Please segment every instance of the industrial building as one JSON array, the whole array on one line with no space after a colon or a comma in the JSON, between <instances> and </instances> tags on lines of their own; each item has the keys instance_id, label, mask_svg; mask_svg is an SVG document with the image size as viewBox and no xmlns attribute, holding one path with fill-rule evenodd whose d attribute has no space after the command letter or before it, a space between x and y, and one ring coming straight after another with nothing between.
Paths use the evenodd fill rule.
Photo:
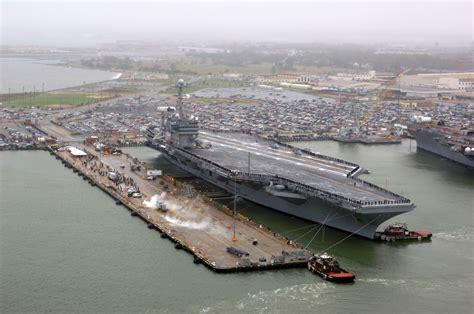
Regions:
<instances>
[{"instance_id":1,"label":"industrial building","mask_svg":"<svg viewBox=\"0 0 474 314\"><path fill-rule=\"evenodd\" d=\"M412 75L404 75L401 79L401 85L405 87L418 87L433 88L450 90L465 91L472 91L474 86L474 72L466 72L462 73L428 73Z\"/></svg>"},{"instance_id":2,"label":"industrial building","mask_svg":"<svg viewBox=\"0 0 474 314\"><path fill-rule=\"evenodd\" d=\"M350 73L338 73L335 75L329 76L329 79L336 80L360 81L368 81L373 80L376 76L376 72L375 70L372 70L368 71Z\"/></svg>"},{"instance_id":3,"label":"industrial building","mask_svg":"<svg viewBox=\"0 0 474 314\"><path fill-rule=\"evenodd\" d=\"M302 74L278 74L276 75L267 75L257 76L256 80L257 82L272 83L292 83L303 84L308 83L312 80L310 75Z\"/></svg>"}]
</instances>

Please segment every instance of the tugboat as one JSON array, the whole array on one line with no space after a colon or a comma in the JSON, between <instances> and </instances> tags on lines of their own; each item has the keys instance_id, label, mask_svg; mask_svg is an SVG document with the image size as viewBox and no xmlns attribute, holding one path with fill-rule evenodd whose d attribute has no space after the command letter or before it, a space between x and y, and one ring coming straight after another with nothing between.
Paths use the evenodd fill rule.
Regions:
<instances>
[{"instance_id":1,"label":"tugboat","mask_svg":"<svg viewBox=\"0 0 474 314\"><path fill-rule=\"evenodd\" d=\"M412 231L408 230L407 224L403 223L396 223L391 225L390 225L382 232L376 232L375 237L376 240L387 241L387 242L399 240L418 240L418 241L431 239L432 233L424 230L420 231Z\"/></svg>"},{"instance_id":2,"label":"tugboat","mask_svg":"<svg viewBox=\"0 0 474 314\"><path fill-rule=\"evenodd\" d=\"M356 276L340 267L336 259L332 256L331 256L326 253L324 253L320 255L315 255L309 259L308 264L308 268L312 273L316 273L324 279L330 281L338 283L344 283L353 282Z\"/></svg>"}]
</instances>

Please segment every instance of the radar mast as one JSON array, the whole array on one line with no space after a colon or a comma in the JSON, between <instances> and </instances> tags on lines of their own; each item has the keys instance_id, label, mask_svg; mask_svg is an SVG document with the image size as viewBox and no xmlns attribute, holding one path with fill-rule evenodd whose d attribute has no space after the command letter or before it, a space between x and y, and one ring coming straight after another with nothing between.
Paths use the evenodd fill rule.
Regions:
<instances>
[{"instance_id":1,"label":"radar mast","mask_svg":"<svg viewBox=\"0 0 474 314\"><path fill-rule=\"evenodd\" d=\"M183 93L182 91L185 86L185 82L183 79L179 79L176 84L178 88L178 96L177 103L179 118L183 120L185 119L185 117L183 107Z\"/></svg>"}]
</instances>

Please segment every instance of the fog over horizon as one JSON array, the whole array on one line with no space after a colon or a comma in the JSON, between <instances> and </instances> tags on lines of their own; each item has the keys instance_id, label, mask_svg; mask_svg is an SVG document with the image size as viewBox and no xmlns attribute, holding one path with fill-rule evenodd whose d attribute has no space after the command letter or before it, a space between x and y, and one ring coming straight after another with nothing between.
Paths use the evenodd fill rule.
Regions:
<instances>
[{"instance_id":1,"label":"fog over horizon","mask_svg":"<svg viewBox=\"0 0 474 314\"><path fill-rule=\"evenodd\" d=\"M100 0L92 1L1 1L2 30L0 41L2 45L81 46L92 46L99 43L109 43L118 40L128 40L204 42L303 42L373 44L379 43L418 45L471 45L473 38L473 9L471 1L404 1L400 2L384 1L349 1L323 2L259 1L255 2L181 1L174 2L158 1L141 2Z\"/></svg>"}]
</instances>

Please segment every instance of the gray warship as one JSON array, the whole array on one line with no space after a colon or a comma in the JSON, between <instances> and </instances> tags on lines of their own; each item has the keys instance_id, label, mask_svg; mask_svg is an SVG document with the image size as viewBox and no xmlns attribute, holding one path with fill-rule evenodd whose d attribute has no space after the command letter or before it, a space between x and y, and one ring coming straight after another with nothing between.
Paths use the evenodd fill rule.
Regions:
<instances>
[{"instance_id":1,"label":"gray warship","mask_svg":"<svg viewBox=\"0 0 474 314\"><path fill-rule=\"evenodd\" d=\"M431 121L431 118L427 117L414 117L412 123L409 127L409 131L416 141L418 148L448 159L470 169L474 169L474 130L453 130L444 126L444 121Z\"/></svg>"},{"instance_id":2,"label":"gray warship","mask_svg":"<svg viewBox=\"0 0 474 314\"><path fill-rule=\"evenodd\" d=\"M184 113L182 89L185 81L179 80L177 85L179 90L176 111L171 109L163 113L160 126L147 129L148 145L162 153L165 158L173 164L195 176L240 197L275 210L370 239L374 239L377 227L385 221L395 216L412 210L415 206L411 200L358 178L366 170L354 163L284 144L241 133L217 133L200 130L197 118Z\"/></svg>"}]
</instances>

